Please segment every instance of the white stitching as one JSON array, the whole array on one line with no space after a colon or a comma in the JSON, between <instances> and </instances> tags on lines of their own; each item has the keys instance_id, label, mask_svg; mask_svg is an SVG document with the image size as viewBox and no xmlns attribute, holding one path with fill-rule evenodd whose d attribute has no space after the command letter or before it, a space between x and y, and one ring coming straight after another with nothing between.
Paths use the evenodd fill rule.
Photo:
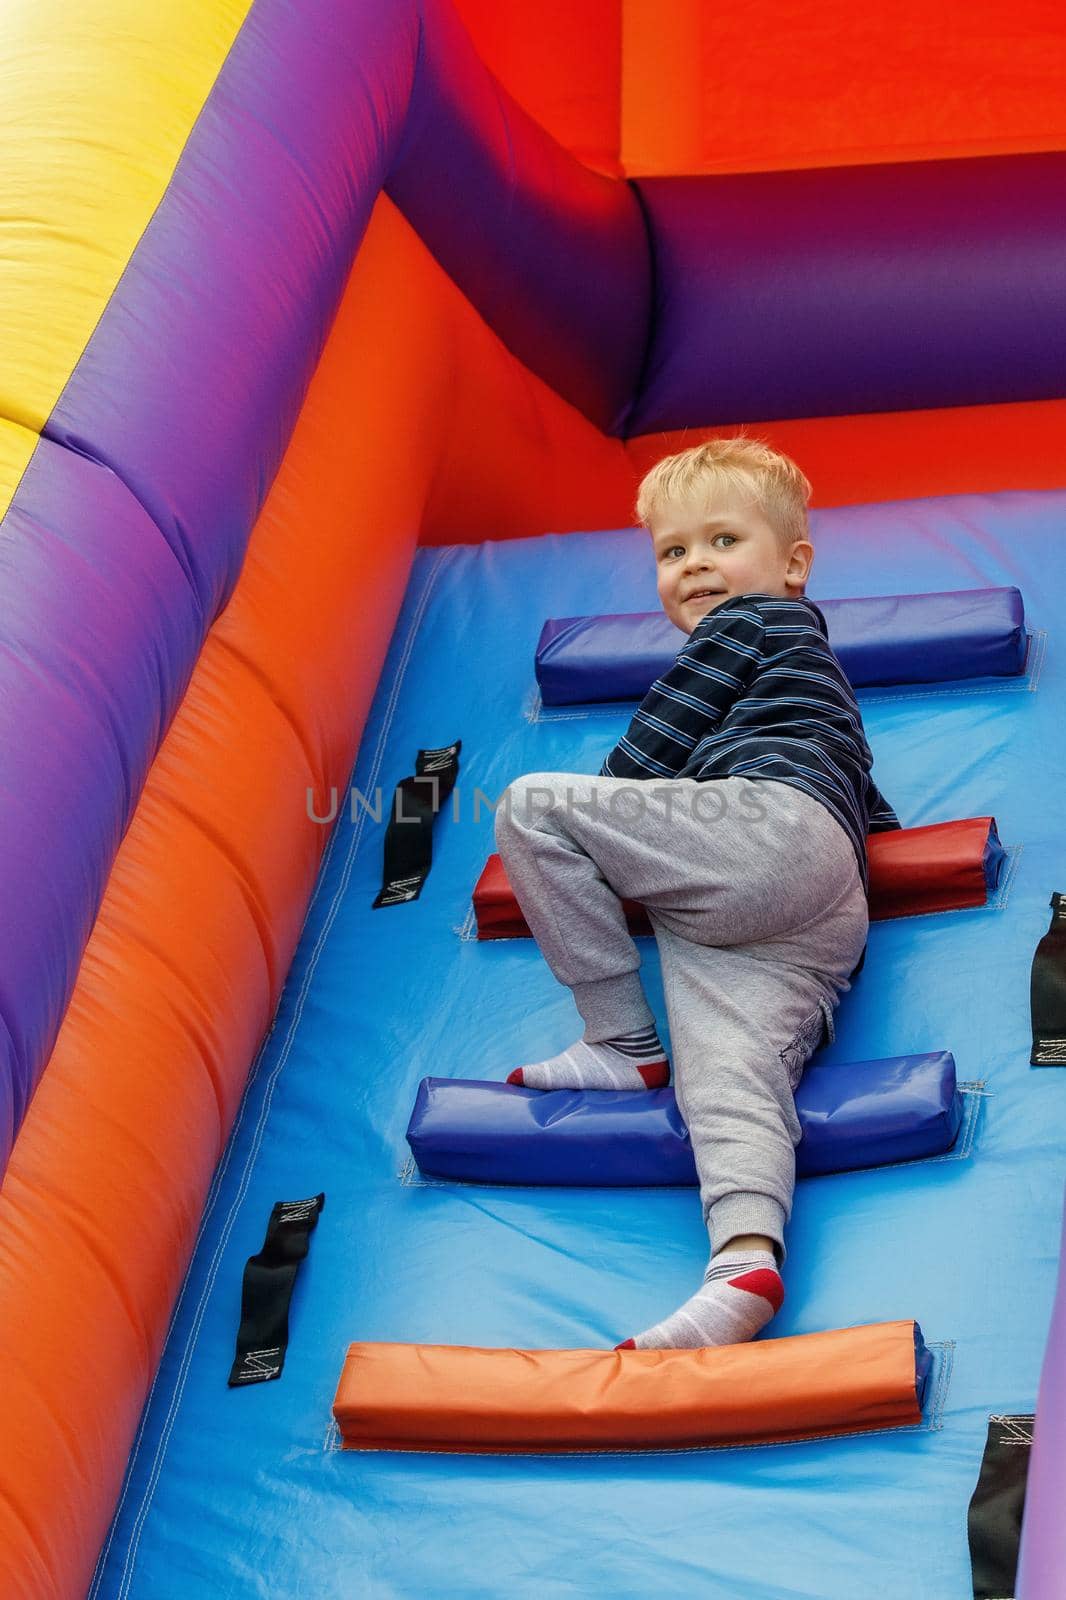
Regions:
<instances>
[{"instance_id":1,"label":"white stitching","mask_svg":"<svg viewBox=\"0 0 1066 1600\"><path fill-rule=\"evenodd\" d=\"M999 1424L1003 1430L999 1443L1006 1445L1032 1445L1035 1421L1035 1414L1028 1413L1024 1414L991 1414L988 1422Z\"/></svg>"},{"instance_id":2,"label":"white stitching","mask_svg":"<svg viewBox=\"0 0 1066 1600\"><path fill-rule=\"evenodd\" d=\"M995 893L989 903L989 909L998 911L1005 908L1017 877L1017 869L1024 846L1019 844L1005 848L1007 856L1006 868Z\"/></svg>"},{"instance_id":3,"label":"white stitching","mask_svg":"<svg viewBox=\"0 0 1066 1600\"><path fill-rule=\"evenodd\" d=\"M904 702L921 698L964 696L979 694L1012 694L1024 692L1035 692L1042 670L1046 654L1047 630L1035 630L1026 634L1027 648L1025 667L1022 673L1011 676L1006 682L998 683L987 678L974 678L964 687L940 689L918 684L911 686L909 692L880 693L875 685L856 691L857 697L862 697L870 704Z\"/></svg>"},{"instance_id":4,"label":"white stitching","mask_svg":"<svg viewBox=\"0 0 1066 1600\"><path fill-rule=\"evenodd\" d=\"M919 1160L903 1162L898 1165L939 1164L967 1159L973 1154L982 1101L989 1097L982 1080L971 1083L961 1083L957 1085L963 1104L963 1117L956 1143L951 1149L938 1155L925 1158L923 1163Z\"/></svg>"},{"instance_id":5,"label":"white stitching","mask_svg":"<svg viewBox=\"0 0 1066 1600\"><path fill-rule=\"evenodd\" d=\"M1017 864L1023 849L1023 845L1004 846L1006 866L995 894L980 906L947 907L941 910L916 913L903 913L893 916L871 918L872 924L948 916L966 913L995 914L1005 909L1016 875Z\"/></svg>"}]
</instances>

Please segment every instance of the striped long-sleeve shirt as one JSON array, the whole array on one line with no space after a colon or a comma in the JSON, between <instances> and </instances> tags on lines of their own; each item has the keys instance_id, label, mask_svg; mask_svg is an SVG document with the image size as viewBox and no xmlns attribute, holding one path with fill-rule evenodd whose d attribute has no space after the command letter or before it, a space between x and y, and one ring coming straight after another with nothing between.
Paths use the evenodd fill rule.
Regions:
<instances>
[{"instance_id":1,"label":"striped long-sleeve shirt","mask_svg":"<svg viewBox=\"0 0 1066 1600\"><path fill-rule=\"evenodd\" d=\"M866 833L900 828L899 820L870 777L872 757L853 690L829 644L825 617L813 601L751 593L733 597L700 619L669 670L651 686L624 735L603 763L600 775L632 779L694 778L703 781L741 775L790 783L822 802L845 828L855 850L865 890L869 890Z\"/></svg>"}]
</instances>

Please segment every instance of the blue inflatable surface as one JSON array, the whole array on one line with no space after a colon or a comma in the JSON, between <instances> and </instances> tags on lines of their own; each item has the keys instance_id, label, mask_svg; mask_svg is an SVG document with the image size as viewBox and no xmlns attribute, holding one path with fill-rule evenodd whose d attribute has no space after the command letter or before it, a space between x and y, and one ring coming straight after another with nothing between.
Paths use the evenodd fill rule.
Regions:
<instances>
[{"instance_id":1,"label":"blue inflatable surface","mask_svg":"<svg viewBox=\"0 0 1066 1600\"><path fill-rule=\"evenodd\" d=\"M491 803L520 772L596 769L629 718L627 705L550 715L539 703L532 656L546 616L649 608L655 588L646 534L629 530L420 551L354 775L356 794L337 819L292 974L218 1174L93 1594L171 1600L201 1595L239 1600L608 1595L613 1600L858 1600L884 1593L920 1600L968 1600L966 1517L990 1414L1032 1411L1055 1283L1066 1119L1066 1074L1029 1068L1029 967L1052 888L1066 889L1061 823L1064 757L1057 716L1065 683L1058 598L1066 584L1066 493L1005 493L816 512L817 588L838 596L1017 586L1031 635L1025 676L999 683L861 696L877 781L906 826L993 813L1009 855L987 908L873 923L865 968L841 1003L826 1060L857 1061L950 1049L979 1109L968 1157L824 1177L797 1190L779 1335L913 1316L935 1352L923 1426L814 1444L577 1459L341 1453L329 1411L349 1340L606 1348L671 1311L700 1281L708 1245L692 1189L516 1189L411 1182L404 1137L419 1081L430 1075L493 1079L565 1045L577 1034L577 1013L529 940L476 942L470 892L493 843ZM326 1191L327 1203L293 1293L288 1356L280 1381L228 1391L245 1260L259 1249L272 1203ZM437 818L433 869L418 901L373 912L389 798L419 749L462 738L462 769L449 811ZM665 1027L655 943L641 941L649 1000Z\"/></svg>"}]
</instances>

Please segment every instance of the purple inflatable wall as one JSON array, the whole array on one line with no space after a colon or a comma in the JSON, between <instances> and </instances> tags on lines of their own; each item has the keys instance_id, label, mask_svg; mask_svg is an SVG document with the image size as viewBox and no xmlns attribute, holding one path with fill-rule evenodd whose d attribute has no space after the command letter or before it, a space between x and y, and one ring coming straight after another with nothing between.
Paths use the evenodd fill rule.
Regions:
<instances>
[{"instance_id":1,"label":"purple inflatable wall","mask_svg":"<svg viewBox=\"0 0 1066 1600\"><path fill-rule=\"evenodd\" d=\"M642 181L640 187L653 243L656 284L654 328L642 393L626 425L629 433L768 417L785 419L1061 397L1066 369L1066 155L1047 154Z\"/></svg>"},{"instance_id":2,"label":"purple inflatable wall","mask_svg":"<svg viewBox=\"0 0 1066 1600\"><path fill-rule=\"evenodd\" d=\"M57 1034L116 851L208 629L233 591L252 527L277 470L376 198L391 173L397 199L502 337L605 426L615 421L630 399L646 340L650 285L646 236L636 200L626 185L588 172L514 104L477 58L446 0L354 0L340 14L334 0L256 0L197 120L168 187L53 412L4 522L0 551L0 746L5 750L0 826L0 1172ZM46 744L28 734L44 724Z\"/></svg>"}]
</instances>

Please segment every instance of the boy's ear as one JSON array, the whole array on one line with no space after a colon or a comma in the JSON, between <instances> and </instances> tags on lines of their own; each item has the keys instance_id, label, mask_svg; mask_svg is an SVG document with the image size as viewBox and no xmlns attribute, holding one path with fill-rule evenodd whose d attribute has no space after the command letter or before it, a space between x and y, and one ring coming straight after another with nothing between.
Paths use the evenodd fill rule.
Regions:
<instances>
[{"instance_id":1,"label":"boy's ear","mask_svg":"<svg viewBox=\"0 0 1066 1600\"><path fill-rule=\"evenodd\" d=\"M790 582L800 585L806 582L810 573L815 553L813 544L807 541L798 541L793 544L786 570L786 579Z\"/></svg>"}]
</instances>

